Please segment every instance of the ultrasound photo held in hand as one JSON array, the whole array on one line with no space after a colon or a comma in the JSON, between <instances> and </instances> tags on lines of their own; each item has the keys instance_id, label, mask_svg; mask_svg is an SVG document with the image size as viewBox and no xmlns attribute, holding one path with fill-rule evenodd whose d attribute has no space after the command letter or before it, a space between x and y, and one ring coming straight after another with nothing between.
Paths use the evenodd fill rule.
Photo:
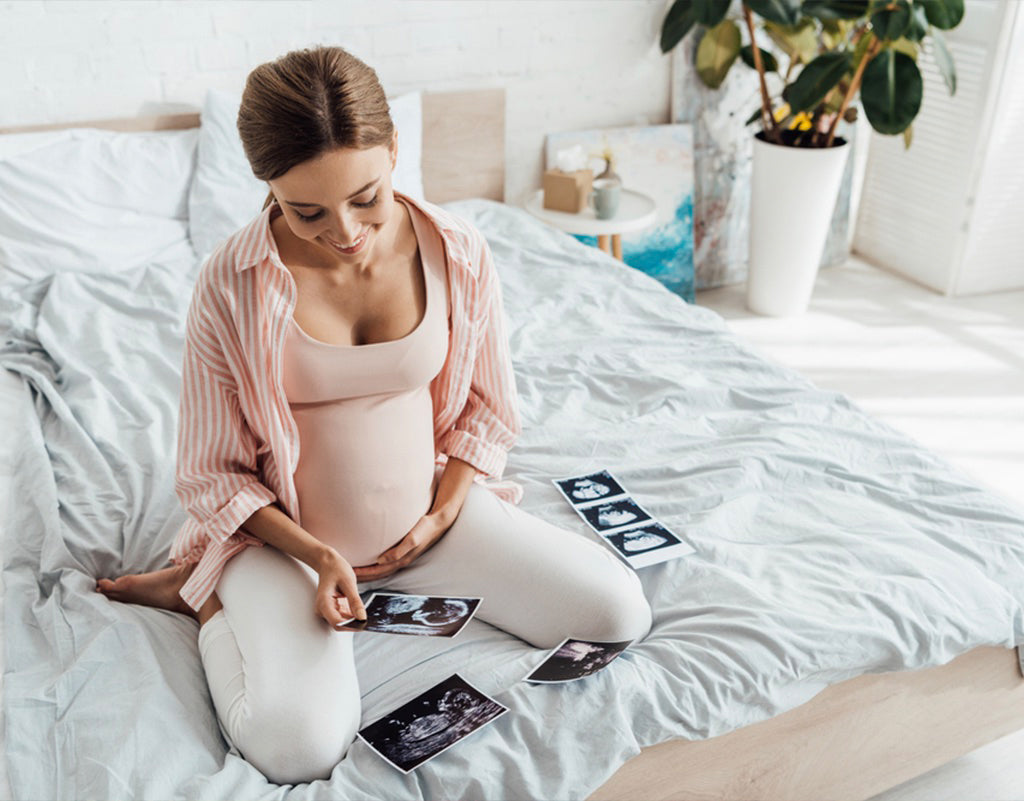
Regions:
<instances>
[{"instance_id":1,"label":"ultrasound photo held in hand","mask_svg":"<svg viewBox=\"0 0 1024 801\"><path fill-rule=\"evenodd\" d=\"M476 597L452 597L381 593L374 593L365 604L367 619L361 622L351 619L337 626L337 630L364 631L424 636L453 637L461 631L475 613L483 599Z\"/></svg>"}]
</instances>

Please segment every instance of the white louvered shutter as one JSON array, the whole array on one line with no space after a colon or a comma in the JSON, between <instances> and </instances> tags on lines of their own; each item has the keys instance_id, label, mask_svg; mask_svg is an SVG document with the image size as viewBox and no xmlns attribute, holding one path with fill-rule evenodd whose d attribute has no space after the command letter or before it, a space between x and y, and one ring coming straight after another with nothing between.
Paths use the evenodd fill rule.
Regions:
<instances>
[{"instance_id":1,"label":"white louvered shutter","mask_svg":"<svg viewBox=\"0 0 1024 801\"><path fill-rule=\"evenodd\" d=\"M928 46L918 60L925 84L922 108L914 122L912 147L905 151L902 137L881 136L873 131L853 247L857 254L947 295L980 293L1024 286L1024 150L1019 141L1024 120L1024 4L1015 0L967 0L965 18L955 30L944 32L957 72L957 92L950 97Z\"/></svg>"}]
</instances>

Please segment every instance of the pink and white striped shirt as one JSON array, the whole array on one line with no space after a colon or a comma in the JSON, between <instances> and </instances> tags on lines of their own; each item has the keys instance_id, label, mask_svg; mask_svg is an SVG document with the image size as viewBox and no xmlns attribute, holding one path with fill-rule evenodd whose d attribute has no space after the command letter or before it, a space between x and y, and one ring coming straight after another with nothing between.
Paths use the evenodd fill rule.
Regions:
<instances>
[{"instance_id":1,"label":"pink and white striped shirt","mask_svg":"<svg viewBox=\"0 0 1024 801\"><path fill-rule=\"evenodd\" d=\"M282 385L282 351L297 295L293 276L282 263L269 224L279 211L274 203L219 246L200 270L187 314L178 430L175 490L188 516L175 538L170 557L175 564L198 563L179 594L196 611L211 594L227 560L248 546L264 543L238 528L259 508L275 502L300 526L301 519L293 477L299 455L299 435ZM395 191L426 214L440 232L446 250L450 304L449 352L441 371L429 386L434 408L434 439L437 464L444 464L449 456L468 462L480 471L476 478L502 498L517 504L523 495L520 484L500 480L509 450L522 429L505 325L500 285L486 239L472 224L431 203Z\"/></svg>"}]
</instances>

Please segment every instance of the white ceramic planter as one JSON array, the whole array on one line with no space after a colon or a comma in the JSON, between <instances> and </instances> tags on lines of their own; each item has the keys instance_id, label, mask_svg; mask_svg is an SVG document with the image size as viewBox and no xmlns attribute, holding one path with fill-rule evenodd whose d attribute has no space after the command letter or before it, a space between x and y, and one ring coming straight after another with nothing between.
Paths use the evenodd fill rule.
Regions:
<instances>
[{"instance_id":1,"label":"white ceramic planter","mask_svg":"<svg viewBox=\"0 0 1024 801\"><path fill-rule=\"evenodd\" d=\"M753 145L749 243L749 267L747 285L747 306L751 311L768 316L788 316L802 314L808 306L838 195L849 150L848 142L828 148L799 148L768 143L755 136Z\"/></svg>"}]
</instances>

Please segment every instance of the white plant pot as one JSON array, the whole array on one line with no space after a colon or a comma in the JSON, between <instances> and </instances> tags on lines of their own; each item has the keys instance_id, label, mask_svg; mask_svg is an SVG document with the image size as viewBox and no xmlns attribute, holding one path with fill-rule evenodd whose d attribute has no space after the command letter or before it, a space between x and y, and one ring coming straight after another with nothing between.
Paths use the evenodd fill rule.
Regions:
<instances>
[{"instance_id":1,"label":"white plant pot","mask_svg":"<svg viewBox=\"0 0 1024 801\"><path fill-rule=\"evenodd\" d=\"M772 144L755 136L753 145L749 239L749 264L747 286L747 307L756 313L769 316L788 316L801 314L807 309L822 256L850 148L847 142L827 148L802 148Z\"/></svg>"}]
</instances>

